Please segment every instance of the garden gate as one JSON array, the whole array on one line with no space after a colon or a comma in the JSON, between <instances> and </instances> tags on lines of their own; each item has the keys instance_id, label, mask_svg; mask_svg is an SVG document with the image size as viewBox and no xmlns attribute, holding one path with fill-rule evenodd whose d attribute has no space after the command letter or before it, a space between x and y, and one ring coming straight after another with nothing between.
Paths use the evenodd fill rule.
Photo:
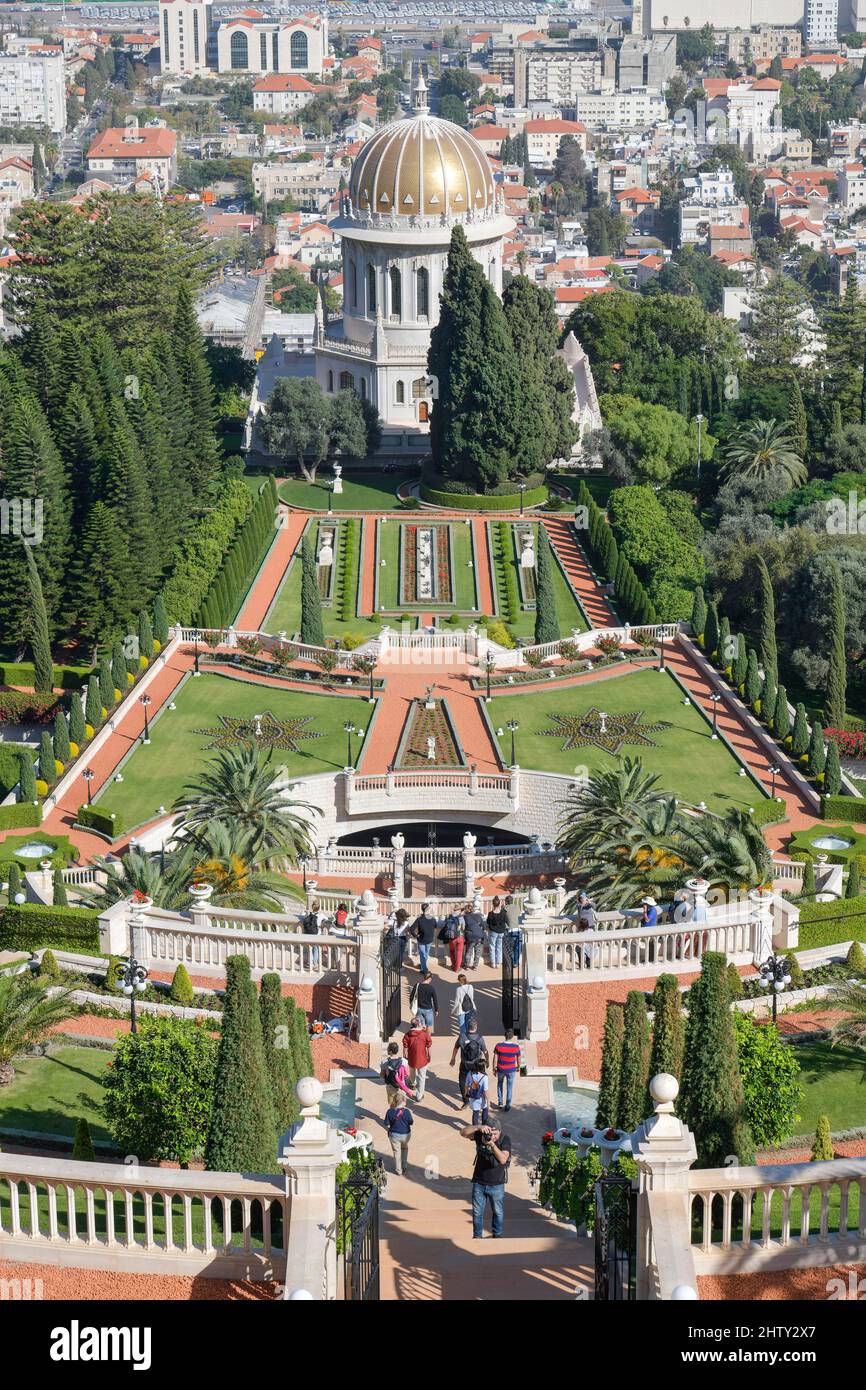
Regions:
<instances>
[{"instance_id":1,"label":"garden gate","mask_svg":"<svg viewBox=\"0 0 866 1390\"><path fill-rule=\"evenodd\" d=\"M363 1172L353 1172L337 1189L337 1216L339 1239L338 1244L343 1266L343 1296L346 1301L377 1301L380 1297L379 1215L379 1186L374 1176Z\"/></svg>"},{"instance_id":2,"label":"garden gate","mask_svg":"<svg viewBox=\"0 0 866 1390\"><path fill-rule=\"evenodd\" d=\"M633 1300L635 1295L636 1217L637 1191L633 1188L631 1179L625 1176L605 1174L596 1181L595 1189L595 1299L602 1301L620 1301Z\"/></svg>"},{"instance_id":3,"label":"garden gate","mask_svg":"<svg viewBox=\"0 0 866 1390\"><path fill-rule=\"evenodd\" d=\"M382 1035L384 1040L388 1041L401 1024L402 1010L402 997L401 950L400 939L396 934L388 932L382 939Z\"/></svg>"},{"instance_id":4,"label":"garden gate","mask_svg":"<svg viewBox=\"0 0 866 1390\"><path fill-rule=\"evenodd\" d=\"M404 863L404 892L407 897L413 896L415 880L419 883L422 894L431 897L461 897L465 892L465 872L463 851L456 849L441 849L429 847L406 851Z\"/></svg>"},{"instance_id":5,"label":"garden gate","mask_svg":"<svg viewBox=\"0 0 866 1390\"><path fill-rule=\"evenodd\" d=\"M526 1011L525 1006L525 951L524 933L520 930L504 932L502 963L502 1022L504 1030L513 1029L517 1037L522 1037L525 1024Z\"/></svg>"}]
</instances>

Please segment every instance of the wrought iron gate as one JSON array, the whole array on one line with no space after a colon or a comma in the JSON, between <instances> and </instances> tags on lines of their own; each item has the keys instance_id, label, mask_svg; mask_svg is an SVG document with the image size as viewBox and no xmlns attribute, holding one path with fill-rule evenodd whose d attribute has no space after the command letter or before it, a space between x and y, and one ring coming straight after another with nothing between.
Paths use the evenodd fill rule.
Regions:
<instances>
[{"instance_id":1,"label":"wrought iron gate","mask_svg":"<svg viewBox=\"0 0 866 1390\"><path fill-rule=\"evenodd\" d=\"M379 1185L375 1179L365 1174L353 1173L337 1188L338 1247L343 1267L344 1299L348 1301L374 1301L380 1298L379 1220Z\"/></svg>"},{"instance_id":2,"label":"wrought iron gate","mask_svg":"<svg viewBox=\"0 0 866 1390\"><path fill-rule=\"evenodd\" d=\"M462 852L451 849L428 848L407 851L404 862L404 891L406 898L413 895L413 882L415 878L424 880L423 892L431 897L461 897L465 892L465 872Z\"/></svg>"},{"instance_id":3,"label":"wrought iron gate","mask_svg":"<svg viewBox=\"0 0 866 1390\"><path fill-rule=\"evenodd\" d=\"M602 1301L620 1301L633 1300L635 1295L636 1213L637 1193L628 1177L608 1174L598 1179L595 1185L595 1299Z\"/></svg>"},{"instance_id":4,"label":"wrought iron gate","mask_svg":"<svg viewBox=\"0 0 866 1390\"><path fill-rule=\"evenodd\" d=\"M525 961L526 957L524 933L519 930L504 932L502 963L502 1021L504 1029L513 1029L517 1037L522 1037L525 1024L526 1011L525 1006Z\"/></svg>"},{"instance_id":5,"label":"wrought iron gate","mask_svg":"<svg viewBox=\"0 0 866 1390\"><path fill-rule=\"evenodd\" d=\"M402 1013L402 986L400 938L396 934L388 933L383 937L382 948L382 997L383 1005L382 1036L385 1041L389 1040L401 1023Z\"/></svg>"}]
</instances>

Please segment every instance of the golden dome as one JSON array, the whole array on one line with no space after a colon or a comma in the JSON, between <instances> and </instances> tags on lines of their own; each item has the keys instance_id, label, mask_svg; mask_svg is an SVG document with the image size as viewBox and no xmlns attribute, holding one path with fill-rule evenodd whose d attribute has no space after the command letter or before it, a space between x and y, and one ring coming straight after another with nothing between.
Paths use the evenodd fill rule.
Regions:
<instances>
[{"instance_id":1,"label":"golden dome","mask_svg":"<svg viewBox=\"0 0 866 1390\"><path fill-rule=\"evenodd\" d=\"M425 115L396 120L371 137L355 159L349 185L349 194L354 208L361 213L413 215L455 215L493 210L495 194L491 169L485 154L474 137L452 122Z\"/></svg>"}]
</instances>

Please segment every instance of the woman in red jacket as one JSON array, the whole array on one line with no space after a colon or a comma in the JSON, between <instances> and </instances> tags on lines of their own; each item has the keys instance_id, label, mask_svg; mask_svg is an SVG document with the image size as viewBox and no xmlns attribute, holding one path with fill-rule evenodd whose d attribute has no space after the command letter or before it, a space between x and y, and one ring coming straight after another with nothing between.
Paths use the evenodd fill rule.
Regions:
<instances>
[{"instance_id":1,"label":"woman in red jacket","mask_svg":"<svg viewBox=\"0 0 866 1390\"><path fill-rule=\"evenodd\" d=\"M426 1087L427 1068L431 1057L432 1039L427 1029L418 1017L413 1017L410 1028L403 1038L403 1053L411 1073L411 1081L416 1090L416 1099L423 1099Z\"/></svg>"}]
</instances>

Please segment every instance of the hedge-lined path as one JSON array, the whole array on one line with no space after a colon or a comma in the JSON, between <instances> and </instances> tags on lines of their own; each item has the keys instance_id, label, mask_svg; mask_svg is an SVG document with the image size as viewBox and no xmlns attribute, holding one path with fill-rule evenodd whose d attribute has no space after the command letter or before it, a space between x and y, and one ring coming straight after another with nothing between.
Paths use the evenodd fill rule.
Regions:
<instances>
[{"instance_id":1,"label":"hedge-lined path","mask_svg":"<svg viewBox=\"0 0 866 1390\"><path fill-rule=\"evenodd\" d=\"M500 763L480 710L478 694L472 691L468 677L469 668L463 660L445 667L440 664L420 666L416 663L408 664L414 652L394 652L395 661L380 668L387 681L373 728L364 750L363 769L364 774L384 773L395 760L400 739L411 701L422 696L428 684L435 684L435 699L445 698L467 765L476 764L480 773L501 772ZM400 656L407 657L406 667L400 667Z\"/></svg>"},{"instance_id":2,"label":"hedge-lined path","mask_svg":"<svg viewBox=\"0 0 866 1390\"><path fill-rule=\"evenodd\" d=\"M529 1186L529 1172L540 1154L542 1134L555 1125L548 1077L517 1077L513 1108L500 1119L512 1142L513 1159L505 1192L504 1236L493 1242L487 1214L483 1241L472 1239L470 1197L474 1144L458 1133L469 1121L469 1110L460 1108L456 1069L449 1065L453 1042L450 1007L455 985L454 972L431 960L439 1004L426 1092L423 1100L412 1104L414 1122L406 1173L397 1178L382 1119L388 1104L380 1077L359 1077L356 1094L357 1123L373 1134L376 1151L384 1157L389 1179L380 1206L381 1299L385 1300L510 1301L545 1300L572 1301L592 1282L592 1243L576 1237L573 1226L559 1222L537 1205ZM469 975L475 987L480 1026L490 1048L502 1037L500 972L485 965ZM418 972L407 968L403 978L403 1026L410 1017L408 992ZM371 1066L378 1067L381 1054L371 1048Z\"/></svg>"},{"instance_id":3,"label":"hedge-lined path","mask_svg":"<svg viewBox=\"0 0 866 1390\"><path fill-rule=\"evenodd\" d=\"M311 513L295 512L281 504L279 508L279 534L268 555L262 568L233 625L241 631L258 631L262 629L268 611L282 583Z\"/></svg>"},{"instance_id":4,"label":"hedge-lined path","mask_svg":"<svg viewBox=\"0 0 866 1390\"><path fill-rule=\"evenodd\" d=\"M491 558L488 542L487 523L483 517L474 517L472 526L475 554L475 571L479 609L482 615L495 616L495 604L491 571Z\"/></svg>"},{"instance_id":5,"label":"hedge-lined path","mask_svg":"<svg viewBox=\"0 0 866 1390\"><path fill-rule=\"evenodd\" d=\"M377 519L374 514L363 528L363 537L361 559L361 581L358 617L367 617L374 614L375 602L375 578L377 561L376 554Z\"/></svg>"},{"instance_id":6,"label":"hedge-lined path","mask_svg":"<svg viewBox=\"0 0 866 1390\"><path fill-rule=\"evenodd\" d=\"M619 626L620 622L594 576L574 533L571 520L555 517L543 517L550 541L560 561L568 579L579 599L592 629Z\"/></svg>"}]
</instances>

